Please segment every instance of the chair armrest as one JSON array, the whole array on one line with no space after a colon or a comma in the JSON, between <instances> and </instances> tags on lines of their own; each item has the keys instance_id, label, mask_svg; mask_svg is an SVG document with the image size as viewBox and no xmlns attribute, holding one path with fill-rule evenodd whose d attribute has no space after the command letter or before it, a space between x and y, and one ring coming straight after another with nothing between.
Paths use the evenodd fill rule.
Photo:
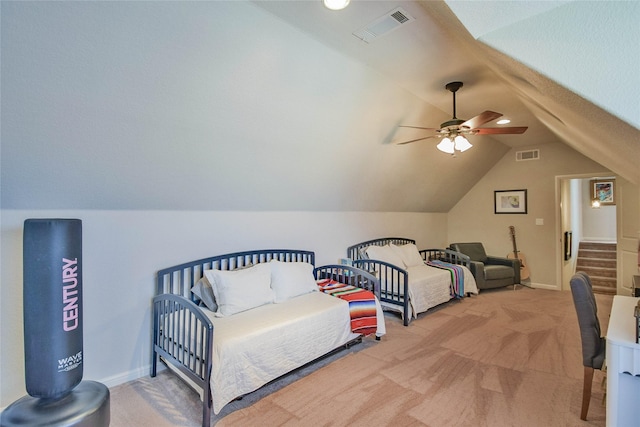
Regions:
<instances>
[{"instance_id":1,"label":"chair armrest","mask_svg":"<svg viewBox=\"0 0 640 427\"><path fill-rule=\"evenodd\" d=\"M486 264L501 265L509 266L515 268L515 262L517 261L519 267L519 260L517 259L506 258L506 257L487 256L487 259Z\"/></svg>"},{"instance_id":2,"label":"chair armrest","mask_svg":"<svg viewBox=\"0 0 640 427\"><path fill-rule=\"evenodd\" d=\"M479 288L483 286L485 282L484 263L477 261L469 261L469 268L476 281L476 283Z\"/></svg>"}]
</instances>

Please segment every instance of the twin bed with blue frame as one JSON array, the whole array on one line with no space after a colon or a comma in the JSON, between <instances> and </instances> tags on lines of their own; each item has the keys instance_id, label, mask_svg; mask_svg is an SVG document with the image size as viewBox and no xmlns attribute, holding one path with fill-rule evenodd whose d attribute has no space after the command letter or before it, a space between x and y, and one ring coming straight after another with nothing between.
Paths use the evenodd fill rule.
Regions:
<instances>
[{"instance_id":1,"label":"twin bed with blue frame","mask_svg":"<svg viewBox=\"0 0 640 427\"><path fill-rule=\"evenodd\" d=\"M354 266L334 265L315 267L315 253L303 250L267 249L226 254L184 263L158 271L156 295L153 299L152 377L156 376L160 359L175 373L202 394L202 426L209 426L212 408L215 414L227 403L259 388L263 385L304 365L362 340L362 335L353 331L348 302L317 290L318 279L329 279L372 292L376 297L377 339L385 333L380 297L380 281L369 272ZM296 281L311 281L299 274L303 270L313 281L308 286L317 288L283 300L265 304L229 315L222 315L207 308L201 299L192 292L193 288L215 269L217 274L240 275L249 269L262 268L267 263L291 274L285 275L289 287L296 286ZM238 295L251 295L243 289Z\"/></svg>"},{"instance_id":2,"label":"twin bed with blue frame","mask_svg":"<svg viewBox=\"0 0 640 427\"><path fill-rule=\"evenodd\" d=\"M466 295L478 293L477 286L469 268L471 262L469 257L461 253L447 249L430 249L418 250L413 239L398 237L386 237L365 241L348 247L347 254L353 265L367 271L373 272L380 279L381 293L379 298L385 309L401 313L405 327L420 313L454 298L461 298ZM404 256L374 256L386 249L392 252L391 247Z\"/></svg>"}]
</instances>

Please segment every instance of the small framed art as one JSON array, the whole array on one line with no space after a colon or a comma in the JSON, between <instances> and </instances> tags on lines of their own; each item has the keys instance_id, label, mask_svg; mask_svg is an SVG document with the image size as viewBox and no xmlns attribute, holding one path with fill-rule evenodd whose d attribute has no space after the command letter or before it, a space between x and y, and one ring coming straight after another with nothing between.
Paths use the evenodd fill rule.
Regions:
<instances>
[{"instance_id":1,"label":"small framed art","mask_svg":"<svg viewBox=\"0 0 640 427\"><path fill-rule=\"evenodd\" d=\"M527 192L526 188L521 190L498 190L494 191L494 214L527 214Z\"/></svg>"},{"instance_id":2,"label":"small framed art","mask_svg":"<svg viewBox=\"0 0 640 427\"><path fill-rule=\"evenodd\" d=\"M600 205L615 205L615 179L596 179L590 181L591 195L591 200L598 200L600 203Z\"/></svg>"}]
</instances>

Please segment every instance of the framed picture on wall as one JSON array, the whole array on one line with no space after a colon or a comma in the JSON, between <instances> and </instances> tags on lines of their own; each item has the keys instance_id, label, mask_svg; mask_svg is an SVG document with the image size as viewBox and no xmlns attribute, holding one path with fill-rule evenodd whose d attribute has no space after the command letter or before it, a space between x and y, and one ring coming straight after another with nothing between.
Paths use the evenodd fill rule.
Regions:
<instances>
[{"instance_id":1,"label":"framed picture on wall","mask_svg":"<svg viewBox=\"0 0 640 427\"><path fill-rule=\"evenodd\" d=\"M526 188L521 190L498 190L494 191L494 214L527 214L527 192Z\"/></svg>"},{"instance_id":2,"label":"framed picture on wall","mask_svg":"<svg viewBox=\"0 0 640 427\"><path fill-rule=\"evenodd\" d=\"M590 181L591 197L592 200L598 200L600 203L600 205L615 205L615 179L609 179L605 178L603 179L595 179Z\"/></svg>"}]
</instances>

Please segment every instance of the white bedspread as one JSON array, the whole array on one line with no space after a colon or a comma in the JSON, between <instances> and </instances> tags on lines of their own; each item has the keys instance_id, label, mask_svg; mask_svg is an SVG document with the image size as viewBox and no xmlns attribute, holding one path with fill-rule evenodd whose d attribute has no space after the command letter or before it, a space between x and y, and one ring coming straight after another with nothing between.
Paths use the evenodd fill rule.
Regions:
<instances>
[{"instance_id":1,"label":"white bedspread","mask_svg":"<svg viewBox=\"0 0 640 427\"><path fill-rule=\"evenodd\" d=\"M349 310L347 301L318 292L312 292L278 304L269 304L227 317L220 318L207 311L214 325L213 369L211 379L214 413L218 414L222 407L234 399L257 389L272 380L323 355L358 336L351 332ZM381 307L378 302L378 327L377 336L383 336L386 331Z\"/></svg>"},{"instance_id":2,"label":"white bedspread","mask_svg":"<svg viewBox=\"0 0 640 427\"><path fill-rule=\"evenodd\" d=\"M451 275L449 271L425 265L420 265L407 268L409 284L408 284L411 312L411 316L415 318L418 314L426 311L431 308L448 301L451 299ZM478 294L478 289L475 279L470 271L467 267L462 266L464 273L464 288L465 294L469 293ZM402 307L386 303L385 302L384 307L402 313Z\"/></svg>"},{"instance_id":3,"label":"white bedspread","mask_svg":"<svg viewBox=\"0 0 640 427\"><path fill-rule=\"evenodd\" d=\"M430 308L450 300L451 274L447 271L424 265L408 267L410 306L414 317Z\"/></svg>"}]
</instances>

